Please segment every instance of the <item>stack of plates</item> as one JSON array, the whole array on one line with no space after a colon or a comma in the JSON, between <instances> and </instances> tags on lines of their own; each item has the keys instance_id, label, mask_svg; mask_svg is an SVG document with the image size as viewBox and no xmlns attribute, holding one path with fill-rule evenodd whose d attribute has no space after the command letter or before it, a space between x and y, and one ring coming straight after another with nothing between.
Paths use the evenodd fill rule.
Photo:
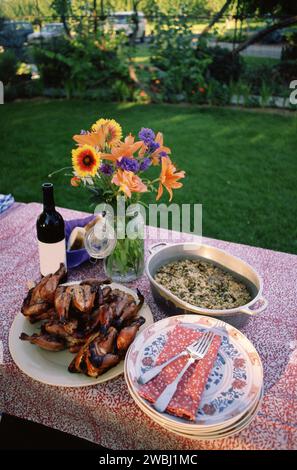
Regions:
<instances>
[{"instance_id":1,"label":"stack of plates","mask_svg":"<svg viewBox=\"0 0 297 470\"><path fill-rule=\"evenodd\" d=\"M214 439L223 438L239 432L249 425L259 409L263 392L263 370L261 360L256 350L249 340L238 330L228 324L210 317L191 315L183 315L164 319L148 327L139 334L131 346L126 356L124 370L126 382L131 395L141 410L157 423L170 431L183 437L195 439ZM162 413L155 410L153 406L139 395L139 390L141 386L138 382L138 377L154 364L166 341L168 335L178 324L204 333L210 329L223 338L217 358L205 388L196 416L196 422L176 417L166 412Z\"/></svg>"}]
</instances>

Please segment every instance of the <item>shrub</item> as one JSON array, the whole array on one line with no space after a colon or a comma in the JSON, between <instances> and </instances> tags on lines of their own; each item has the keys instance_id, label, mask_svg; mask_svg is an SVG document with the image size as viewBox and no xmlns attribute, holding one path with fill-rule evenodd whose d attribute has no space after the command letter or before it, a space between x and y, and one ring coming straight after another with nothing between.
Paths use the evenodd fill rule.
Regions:
<instances>
[{"instance_id":1,"label":"shrub","mask_svg":"<svg viewBox=\"0 0 297 470\"><path fill-rule=\"evenodd\" d=\"M240 55L234 55L227 49L218 46L214 47L203 48L203 47L198 48L197 53L199 54L203 53L208 55L211 60L209 64L207 69L209 76L219 82L227 84L231 81L238 81L240 77L244 70L244 61Z\"/></svg>"},{"instance_id":2,"label":"shrub","mask_svg":"<svg viewBox=\"0 0 297 470\"><path fill-rule=\"evenodd\" d=\"M186 20L172 16L165 17L161 15L156 25L156 30L151 48L152 52L152 64L157 69L150 79L150 86L153 96L154 101L179 102L186 101L193 102L200 102L205 100L201 93L197 93L197 89L201 88L205 88L205 71L210 60L206 56L202 58L197 56L196 51L192 43L192 34Z\"/></svg>"},{"instance_id":3,"label":"shrub","mask_svg":"<svg viewBox=\"0 0 297 470\"><path fill-rule=\"evenodd\" d=\"M69 39L63 38L58 38L47 44L46 48L42 48L38 46L34 46L33 51L34 62L35 62L38 68L41 79L45 87L52 88L64 87L66 81L70 79L70 66L59 58L61 57L71 56L73 52L73 48Z\"/></svg>"},{"instance_id":4,"label":"shrub","mask_svg":"<svg viewBox=\"0 0 297 470\"><path fill-rule=\"evenodd\" d=\"M12 83L15 81L18 64L17 58L13 52L8 50L3 52L4 53L0 53L0 80L5 84Z\"/></svg>"},{"instance_id":5,"label":"shrub","mask_svg":"<svg viewBox=\"0 0 297 470\"><path fill-rule=\"evenodd\" d=\"M281 57L282 61L286 61L297 60L297 32L295 32L287 36L287 44L283 47Z\"/></svg>"},{"instance_id":6,"label":"shrub","mask_svg":"<svg viewBox=\"0 0 297 470\"><path fill-rule=\"evenodd\" d=\"M78 36L73 40L66 38L61 39L51 44L46 50L38 48L35 51L35 59L39 69L44 85L51 88L64 88L68 97L73 96L81 96L85 95L86 90L96 90L101 89L100 94L115 98L121 100L129 99L133 93L130 89L133 86L129 76L128 57L123 54L121 47L121 38L114 38L110 36L99 33L95 39L82 36Z\"/></svg>"},{"instance_id":7,"label":"shrub","mask_svg":"<svg viewBox=\"0 0 297 470\"><path fill-rule=\"evenodd\" d=\"M220 82L214 79L210 79L206 90L207 94L207 102L212 105L226 105L230 104L231 94L230 87L224 83L220 83Z\"/></svg>"},{"instance_id":8,"label":"shrub","mask_svg":"<svg viewBox=\"0 0 297 470\"><path fill-rule=\"evenodd\" d=\"M295 79L296 79L297 75L297 59L295 60L283 60L275 67L275 71L278 75L279 76L279 80L282 84L284 86L288 87L290 82Z\"/></svg>"}]
</instances>

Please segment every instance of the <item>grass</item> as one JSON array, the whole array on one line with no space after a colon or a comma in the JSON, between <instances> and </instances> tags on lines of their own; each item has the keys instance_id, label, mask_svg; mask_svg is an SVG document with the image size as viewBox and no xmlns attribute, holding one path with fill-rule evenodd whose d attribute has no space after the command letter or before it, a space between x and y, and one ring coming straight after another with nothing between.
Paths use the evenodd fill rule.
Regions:
<instances>
[{"instance_id":1,"label":"grass","mask_svg":"<svg viewBox=\"0 0 297 470\"><path fill-rule=\"evenodd\" d=\"M131 56L136 64L149 64L150 60L150 49L148 45L144 44L137 44L135 47L134 53Z\"/></svg>"},{"instance_id":2,"label":"grass","mask_svg":"<svg viewBox=\"0 0 297 470\"><path fill-rule=\"evenodd\" d=\"M211 237L290 252L297 252L297 235L296 230L297 210L296 199L297 193L296 176L297 172L296 143L297 121L296 117L238 110L166 105L107 104L83 101L53 101L15 103L4 105L0 120L0 127L2 131L0 189L1 194L12 192L17 201L41 201L40 185L51 171L70 165L70 151L73 146L71 136L83 128L87 128L100 116L109 116L121 121L125 132L137 133L141 125L165 132L165 144L172 148L173 158L179 168L186 170L187 174L183 188L175 192L175 203L203 203L203 235ZM60 175L54 179L57 205L89 211L87 194L69 185L69 178Z\"/></svg>"},{"instance_id":3,"label":"grass","mask_svg":"<svg viewBox=\"0 0 297 470\"><path fill-rule=\"evenodd\" d=\"M247 66L254 69L260 66L267 66L272 67L280 62L280 59L271 58L265 57L245 56L242 56L243 59Z\"/></svg>"},{"instance_id":4,"label":"grass","mask_svg":"<svg viewBox=\"0 0 297 470\"><path fill-rule=\"evenodd\" d=\"M247 66L251 68L257 68L263 65L272 67L277 64L281 60L275 58L251 56L241 56ZM148 44L137 44L134 51L132 55L133 61L137 64L144 64L148 65L150 62L150 48Z\"/></svg>"}]
</instances>

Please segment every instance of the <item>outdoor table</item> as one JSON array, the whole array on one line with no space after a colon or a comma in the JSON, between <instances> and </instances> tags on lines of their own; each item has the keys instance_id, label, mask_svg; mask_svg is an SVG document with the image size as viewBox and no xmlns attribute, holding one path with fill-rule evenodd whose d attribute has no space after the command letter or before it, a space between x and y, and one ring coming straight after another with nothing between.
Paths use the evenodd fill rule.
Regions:
<instances>
[{"instance_id":1,"label":"outdoor table","mask_svg":"<svg viewBox=\"0 0 297 470\"><path fill-rule=\"evenodd\" d=\"M208 440L198 441L182 438L169 432L153 422L136 406L128 391L123 375L100 385L81 388L63 388L44 385L24 375L13 362L8 349L8 333L14 318L18 313L27 290L26 284L28 280L39 279L39 264L35 231L36 218L42 209L39 203L24 204L17 203L0 215L0 281L1 303L0 334L3 350L2 378L0 387L0 411L39 423L83 438L113 449L176 449L297 449L297 256L234 243L204 238L205 243L224 249L250 263L262 276L264 283L264 295L269 303L266 311L250 319L247 325L242 330L258 350L264 365L264 398L258 415L246 429L231 437L214 441ZM145 276L130 285L139 287L152 311L155 321L164 317L164 313L156 306L151 294L148 280ZM98 276L102 262L96 264L88 263L69 272L69 280ZM69 209L59 209L65 219L77 218L83 214ZM150 239L146 241L146 252L150 245L157 242L157 229L151 228ZM194 240L190 234L182 234L183 240Z\"/></svg>"}]
</instances>

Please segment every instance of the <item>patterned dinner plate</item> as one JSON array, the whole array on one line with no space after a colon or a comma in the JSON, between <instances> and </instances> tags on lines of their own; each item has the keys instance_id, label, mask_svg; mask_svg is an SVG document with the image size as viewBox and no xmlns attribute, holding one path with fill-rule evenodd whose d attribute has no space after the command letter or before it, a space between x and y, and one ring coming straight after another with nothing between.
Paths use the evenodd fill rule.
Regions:
<instances>
[{"instance_id":1,"label":"patterned dinner plate","mask_svg":"<svg viewBox=\"0 0 297 470\"><path fill-rule=\"evenodd\" d=\"M108 381L123 373L124 367L124 361L122 361L102 375L97 378L88 377L82 374L72 373L68 372L68 367L74 356L68 351L52 352L44 350L26 341L21 341L19 338L21 333L24 332L30 335L40 332L40 323L32 324L19 312L15 318L10 330L9 337L9 349L12 357L17 366L28 376L40 382L50 385L65 387L81 387L93 385ZM146 321L139 330L138 335L149 325L153 324L154 320L149 306L145 303L140 310L139 315L144 317ZM137 299L136 293L132 290L120 284L112 283L111 286L115 290L116 288L131 294ZM67 283L67 285L79 283L78 282Z\"/></svg>"},{"instance_id":2,"label":"patterned dinner plate","mask_svg":"<svg viewBox=\"0 0 297 470\"><path fill-rule=\"evenodd\" d=\"M127 373L125 369L125 376L129 392L141 410L155 422L169 431L182 437L197 440L212 440L225 438L240 432L248 426L256 416L261 404L263 395L263 389L261 390L260 395L250 410L240 416L238 420L229 424L225 423L225 427L217 430L210 428L206 430L197 426L196 430L189 431L187 432L171 426L171 423L159 421L159 416L153 414L149 408L144 406L144 404L139 400L137 395L135 395L127 378Z\"/></svg>"},{"instance_id":3,"label":"patterned dinner plate","mask_svg":"<svg viewBox=\"0 0 297 470\"><path fill-rule=\"evenodd\" d=\"M243 416L236 422L222 430L218 431L214 431L209 433L203 433L197 434L191 433L187 433L174 429L167 427L168 430L182 437L191 439L196 440L213 440L226 438L238 433L242 431L249 426L256 416L260 408L262 402L263 394L262 390L259 399L254 405L252 409Z\"/></svg>"},{"instance_id":4,"label":"patterned dinner plate","mask_svg":"<svg viewBox=\"0 0 297 470\"><path fill-rule=\"evenodd\" d=\"M249 340L238 330L231 325L218 321L214 318L203 316L183 315L164 319L148 327L138 336L130 347L125 359L125 369L126 379L133 392L134 398L153 414L159 422L179 430L189 431L194 430L217 430L237 421L243 415L249 411L259 399L263 383L263 370L261 360L256 350ZM138 395L141 386L137 382L138 377L152 366L164 346L169 333L179 324L203 332L210 329L223 338L217 358L205 388L200 405L197 412L195 422L191 422L185 419L179 418L168 413L158 413L151 404Z\"/></svg>"}]
</instances>

